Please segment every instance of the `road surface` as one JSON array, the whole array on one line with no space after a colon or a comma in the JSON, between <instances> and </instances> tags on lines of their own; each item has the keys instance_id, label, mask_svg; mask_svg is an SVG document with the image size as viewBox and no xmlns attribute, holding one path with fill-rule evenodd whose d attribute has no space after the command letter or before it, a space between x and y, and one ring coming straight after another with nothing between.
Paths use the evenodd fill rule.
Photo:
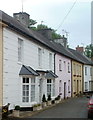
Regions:
<instances>
[{"instance_id":1,"label":"road surface","mask_svg":"<svg viewBox=\"0 0 93 120\"><path fill-rule=\"evenodd\" d=\"M73 98L69 99L64 102L59 104L56 106L42 112L31 117L32 118L87 118L87 108L88 98L84 97L79 97L81 98Z\"/></svg>"}]
</instances>

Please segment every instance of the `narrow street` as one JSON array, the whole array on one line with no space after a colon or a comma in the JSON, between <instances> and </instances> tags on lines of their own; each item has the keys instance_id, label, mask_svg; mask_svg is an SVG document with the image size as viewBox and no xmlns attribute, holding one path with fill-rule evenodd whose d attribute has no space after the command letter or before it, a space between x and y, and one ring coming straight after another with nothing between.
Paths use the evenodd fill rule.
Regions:
<instances>
[{"instance_id":1,"label":"narrow street","mask_svg":"<svg viewBox=\"0 0 93 120\"><path fill-rule=\"evenodd\" d=\"M35 115L36 116L30 117L33 118L87 118L87 106L88 98L84 97L80 97L82 98L72 98L68 100L67 100L63 103L59 104L56 106L50 109L44 111L40 113Z\"/></svg>"},{"instance_id":2,"label":"narrow street","mask_svg":"<svg viewBox=\"0 0 93 120\"><path fill-rule=\"evenodd\" d=\"M37 113L30 117L21 118L17 118L17 120L29 120L33 118L86 118L87 120L87 105L89 98L84 97L80 97L78 98L74 98L68 99L61 103L60 103L57 105L53 107L38 113ZM16 118L12 118L12 119L9 118L8 120L16 120Z\"/></svg>"}]
</instances>

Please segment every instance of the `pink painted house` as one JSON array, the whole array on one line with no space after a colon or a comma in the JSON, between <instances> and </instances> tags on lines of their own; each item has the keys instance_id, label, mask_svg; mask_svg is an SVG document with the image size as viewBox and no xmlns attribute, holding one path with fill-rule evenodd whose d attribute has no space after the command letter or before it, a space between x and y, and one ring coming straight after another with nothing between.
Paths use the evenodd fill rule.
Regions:
<instances>
[{"instance_id":1,"label":"pink painted house","mask_svg":"<svg viewBox=\"0 0 93 120\"><path fill-rule=\"evenodd\" d=\"M55 66L55 72L58 76L57 80L55 82L57 83L55 83L56 85L55 88L56 86L55 91L56 95L59 95L60 94L62 99L65 98L63 99L70 97L71 97L71 59L61 55L62 54L56 54L55 57L55 64L56 68Z\"/></svg>"}]
</instances>

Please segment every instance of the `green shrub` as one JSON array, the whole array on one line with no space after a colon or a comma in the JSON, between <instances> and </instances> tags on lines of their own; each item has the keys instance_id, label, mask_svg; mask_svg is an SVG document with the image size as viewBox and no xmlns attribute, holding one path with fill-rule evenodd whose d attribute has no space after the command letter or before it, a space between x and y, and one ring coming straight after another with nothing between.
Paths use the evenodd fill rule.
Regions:
<instances>
[{"instance_id":1,"label":"green shrub","mask_svg":"<svg viewBox=\"0 0 93 120\"><path fill-rule=\"evenodd\" d=\"M46 98L44 93L43 95L42 100L42 102L46 102Z\"/></svg>"},{"instance_id":2,"label":"green shrub","mask_svg":"<svg viewBox=\"0 0 93 120\"><path fill-rule=\"evenodd\" d=\"M51 99L51 95L48 95L48 96L47 100L50 101Z\"/></svg>"},{"instance_id":3,"label":"green shrub","mask_svg":"<svg viewBox=\"0 0 93 120\"><path fill-rule=\"evenodd\" d=\"M51 103L54 104L55 104L55 100L52 100Z\"/></svg>"},{"instance_id":4,"label":"green shrub","mask_svg":"<svg viewBox=\"0 0 93 120\"><path fill-rule=\"evenodd\" d=\"M58 95L55 99L55 100L59 100L60 99L60 95Z\"/></svg>"},{"instance_id":5,"label":"green shrub","mask_svg":"<svg viewBox=\"0 0 93 120\"><path fill-rule=\"evenodd\" d=\"M41 105L42 104L34 104L33 107L37 107Z\"/></svg>"},{"instance_id":6,"label":"green shrub","mask_svg":"<svg viewBox=\"0 0 93 120\"><path fill-rule=\"evenodd\" d=\"M20 110L20 106L18 105L16 105L15 108L15 110Z\"/></svg>"}]
</instances>

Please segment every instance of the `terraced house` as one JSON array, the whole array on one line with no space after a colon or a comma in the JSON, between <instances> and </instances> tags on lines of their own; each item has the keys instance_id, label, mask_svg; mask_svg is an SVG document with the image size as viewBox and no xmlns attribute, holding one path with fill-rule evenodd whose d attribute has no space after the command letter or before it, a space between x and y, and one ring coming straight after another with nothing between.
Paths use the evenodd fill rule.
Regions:
<instances>
[{"instance_id":1,"label":"terraced house","mask_svg":"<svg viewBox=\"0 0 93 120\"><path fill-rule=\"evenodd\" d=\"M65 47L59 43L51 42L51 39L47 38L51 36L50 31L45 30L45 32L43 29L43 34L39 31L34 31L28 28L29 22L29 15L26 13L16 13L14 14L14 18L1 11L0 12L0 106L7 105L5 104L10 103L10 105L9 109L14 109L15 105L20 105L21 108L31 108L33 104L40 103L42 102L42 97L44 93L46 97L47 98L50 94L53 100L54 98L60 94L60 95L62 99L77 95L83 92L83 88L85 76L84 78L83 74L83 69L85 69L84 65L85 61L76 55L72 50ZM90 65L91 66L92 62Z\"/></svg>"},{"instance_id":2,"label":"terraced house","mask_svg":"<svg viewBox=\"0 0 93 120\"><path fill-rule=\"evenodd\" d=\"M74 96L80 93L87 91L93 91L93 83L92 85L93 78L92 80L93 73L92 75L93 71L93 62L82 53L81 52L77 50L69 49L73 54L74 55L77 57L78 62L74 61L72 61L72 85L73 83L72 88L72 96Z\"/></svg>"},{"instance_id":3,"label":"terraced house","mask_svg":"<svg viewBox=\"0 0 93 120\"><path fill-rule=\"evenodd\" d=\"M36 32L32 31L18 21L14 18L11 17L4 13L5 12L0 11L2 15L1 24L5 24L6 26L1 27L1 36L2 36L0 45L4 44L2 45L4 46L0 47L1 51L1 74L0 72L2 78L0 79L1 81L2 79L1 84L3 80L3 85L0 87L2 96L0 101L4 100L3 101L3 105L10 103L10 109L14 109L14 106L19 104L22 107L27 107L31 106L36 103L40 103L42 100L43 93L47 97L50 93L52 98L56 96L55 93L55 80L57 76L57 75L54 74L54 53L51 46L45 38L41 35ZM28 14L24 13L24 15L28 16ZM17 16L20 14L16 14ZM2 102L1 105L2 107Z\"/></svg>"}]
</instances>

